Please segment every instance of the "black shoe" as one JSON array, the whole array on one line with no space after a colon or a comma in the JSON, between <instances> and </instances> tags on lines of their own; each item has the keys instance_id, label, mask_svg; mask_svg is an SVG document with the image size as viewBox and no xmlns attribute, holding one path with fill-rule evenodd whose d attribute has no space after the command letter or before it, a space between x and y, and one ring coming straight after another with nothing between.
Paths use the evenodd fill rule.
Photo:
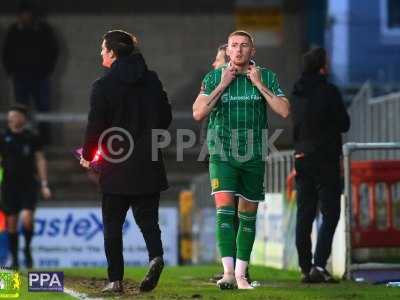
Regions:
<instances>
[{"instance_id":1,"label":"black shoe","mask_svg":"<svg viewBox=\"0 0 400 300\"><path fill-rule=\"evenodd\" d=\"M145 277L141 283L139 288L141 292L147 292L153 290L156 286L159 280L162 271L164 267L164 262L162 257L157 257L153 259L152 259L149 264L149 269Z\"/></svg>"},{"instance_id":2,"label":"black shoe","mask_svg":"<svg viewBox=\"0 0 400 300\"><path fill-rule=\"evenodd\" d=\"M29 249L24 249L25 260L25 264L27 269L31 269L33 266L33 261L30 249L28 248Z\"/></svg>"},{"instance_id":3,"label":"black shoe","mask_svg":"<svg viewBox=\"0 0 400 300\"><path fill-rule=\"evenodd\" d=\"M16 261L12 261L10 268L17 271L18 269L19 271L19 263Z\"/></svg>"},{"instance_id":4,"label":"black shoe","mask_svg":"<svg viewBox=\"0 0 400 300\"><path fill-rule=\"evenodd\" d=\"M311 283L311 281L309 273L302 273L300 282L303 283Z\"/></svg>"},{"instance_id":5,"label":"black shoe","mask_svg":"<svg viewBox=\"0 0 400 300\"><path fill-rule=\"evenodd\" d=\"M221 279L223 278L223 273L217 273L213 275L209 280L211 282L215 283Z\"/></svg>"},{"instance_id":6,"label":"black shoe","mask_svg":"<svg viewBox=\"0 0 400 300\"><path fill-rule=\"evenodd\" d=\"M101 292L106 293L121 293L123 292L123 288L122 281L113 281L115 282L110 282L106 284L106 285L102 290Z\"/></svg>"},{"instance_id":7,"label":"black shoe","mask_svg":"<svg viewBox=\"0 0 400 300\"><path fill-rule=\"evenodd\" d=\"M322 269L322 270L316 267L313 267L310 272L309 276L310 280L310 283L338 283L339 281L333 278L333 277L326 269Z\"/></svg>"}]
</instances>

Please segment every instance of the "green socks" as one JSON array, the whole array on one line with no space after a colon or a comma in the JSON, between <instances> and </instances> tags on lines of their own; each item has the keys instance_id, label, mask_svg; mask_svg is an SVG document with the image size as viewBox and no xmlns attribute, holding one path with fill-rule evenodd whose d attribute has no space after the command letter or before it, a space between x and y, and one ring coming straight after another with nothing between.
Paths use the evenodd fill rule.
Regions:
<instances>
[{"instance_id":1,"label":"green socks","mask_svg":"<svg viewBox=\"0 0 400 300\"><path fill-rule=\"evenodd\" d=\"M223 207L217 208L216 221L216 234L217 244L221 257L231 257L235 256L234 250L235 248L235 236L234 223L235 211L234 207L225 206Z\"/></svg>"},{"instance_id":2,"label":"green socks","mask_svg":"<svg viewBox=\"0 0 400 300\"><path fill-rule=\"evenodd\" d=\"M256 212L239 212L239 228L237 236L236 244L237 250L237 258L244 261L249 261L253 245L255 239L256 225Z\"/></svg>"},{"instance_id":3,"label":"green socks","mask_svg":"<svg viewBox=\"0 0 400 300\"><path fill-rule=\"evenodd\" d=\"M236 248L237 250L236 257L243 261L249 261L255 237L256 227L256 212L239 212L239 229L236 237L234 226L235 210L233 207L225 206L217 209L216 222L216 234L217 244L221 257L235 257L235 237L236 239Z\"/></svg>"}]
</instances>

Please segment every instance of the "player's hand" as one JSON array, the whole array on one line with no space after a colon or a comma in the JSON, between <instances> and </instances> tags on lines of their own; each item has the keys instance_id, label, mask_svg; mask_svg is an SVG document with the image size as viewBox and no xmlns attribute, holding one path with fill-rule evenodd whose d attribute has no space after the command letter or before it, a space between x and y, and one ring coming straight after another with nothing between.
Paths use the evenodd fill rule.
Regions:
<instances>
[{"instance_id":1,"label":"player's hand","mask_svg":"<svg viewBox=\"0 0 400 300\"><path fill-rule=\"evenodd\" d=\"M49 187L42 187L41 191L42 193L43 198L47 200L51 198L52 196L51 189L50 191Z\"/></svg>"},{"instance_id":2,"label":"player's hand","mask_svg":"<svg viewBox=\"0 0 400 300\"><path fill-rule=\"evenodd\" d=\"M90 169L90 162L85 160L85 159L81 157L80 161L80 165L85 168L88 169Z\"/></svg>"},{"instance_id":3,"label":"player's hand","mask_svg":"<svg viewBox=\"0 0 400 300\"><path fill-rule=\"evenodd\" d=\"M221 83L220 83L224 88L228 87L231 82L235 79L237 70L232 66L226 67L228 68L223 69L221 77Z\"/></svg>"},{"instance_id":4,"label":"player's hand","mask_svg":"<svg viewBox=\"0 0 400 300\"><path fill-rule=\"evenodd\" d=\"M257 86L262 83L260 73L258 69L254 65L250 65L248 70L247 73L247 77L250 79L254 86Z\"/></svg>"}]
</instances>

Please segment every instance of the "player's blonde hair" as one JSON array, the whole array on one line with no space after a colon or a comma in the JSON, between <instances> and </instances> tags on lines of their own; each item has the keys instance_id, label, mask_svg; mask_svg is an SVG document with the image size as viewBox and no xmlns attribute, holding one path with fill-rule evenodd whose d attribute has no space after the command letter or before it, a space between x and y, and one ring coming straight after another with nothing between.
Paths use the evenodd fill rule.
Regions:
<instances>
[{"instance_id":1,"label":"player's blonde hair","mask_svg":"<svg viewBox=\"0 0 400 300\"><path fill-rule=\"evenodd\" d=\"M229 34L228 38L228 42L230 38L234 36L242 36L247 37L250 41L252 46L254 47L255 43L254 44L254 39L250 33L244 30L237 30Z\"/></svg>"}]
</instances>

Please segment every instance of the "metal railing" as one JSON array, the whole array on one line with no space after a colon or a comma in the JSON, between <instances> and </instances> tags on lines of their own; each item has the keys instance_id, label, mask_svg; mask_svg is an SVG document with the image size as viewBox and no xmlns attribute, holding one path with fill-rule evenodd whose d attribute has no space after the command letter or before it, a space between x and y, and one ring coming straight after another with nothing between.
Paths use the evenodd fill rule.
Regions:
<instances>
[{"instance_id":1,"label":"metal railing","mask_svg":"<svg viewBox=\"0 0 400 300\"><path fill-rule=\"evenodd\" d=\"M82 113L65 112L61 113L35 113L33 116L33 120L36 121L54 123L68 123L70 122L83 123L87 122L87 117L88 117L87 113ZM173 119L193 119L192 113L184 111L173 111ZM3 113L0 113L0 120L3 121L7 119L7 114Z\"/></svg>"},{"instance_id":2,"label":"metal railing","mask_svg":"<svg viewBox=\"0 0 400 300\"><path fill-rule=\"evenodd\" d=\"M367 143L390 142L400 141L400 118L397 116L400 111L400 93L392 93L387 95L376 97L372 97L372 87L370 83L366 82L354 98L349 110L351 121L351 127L349 131L346 135L346 141L353 142ZM368 159L400 159L400 151L389 150L391 151L376 151L362 152L355 154L354 158L359 160Z\"/></svg>"},{"instance_id":3,"label":"metal railing","mask_svg":"<svg viewBox=\"0 0 400 300\"><path fill-rule=\"evenodd\" d=\"M266 164L265 179L265 193L284 193L286 186L286 181L288 176L294 167L294 153L293 149L288 151L282 151L271 153L268 157Z\"/></svg>"}]
</instances>

